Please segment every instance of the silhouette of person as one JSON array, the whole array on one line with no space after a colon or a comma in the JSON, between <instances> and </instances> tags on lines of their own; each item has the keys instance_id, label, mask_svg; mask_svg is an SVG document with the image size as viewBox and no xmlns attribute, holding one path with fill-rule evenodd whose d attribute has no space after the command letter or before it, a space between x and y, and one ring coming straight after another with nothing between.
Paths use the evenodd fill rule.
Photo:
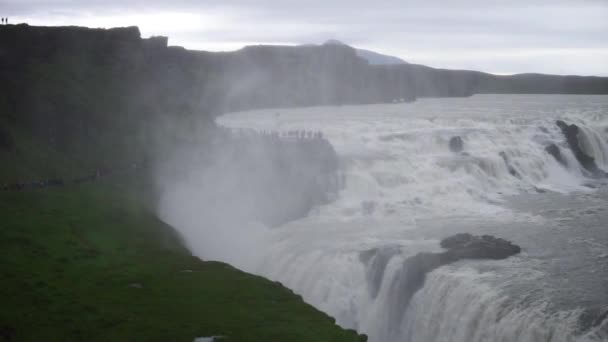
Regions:
<instances>
[{"instance_id":1,"label":"silhouette of person","mask_svg":"<svg viewBox=\"0 0 608 342\"><path fill-rule=\"evenodd\" d=\"M1 20L2 24L4 24L4 17L2 17Z\"/></svg>"}]
</instances>

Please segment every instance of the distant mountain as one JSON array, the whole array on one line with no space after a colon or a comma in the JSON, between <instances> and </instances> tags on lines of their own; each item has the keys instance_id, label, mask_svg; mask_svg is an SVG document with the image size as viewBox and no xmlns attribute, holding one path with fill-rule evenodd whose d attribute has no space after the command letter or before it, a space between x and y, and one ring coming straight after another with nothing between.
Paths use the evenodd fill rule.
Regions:
<instances>
[{"instance_id":1,"label":"distant mountain","mask_svg":"<svg viewBox=\"0 0 608 342\"><path fill-rule=\"evenodd\" d=\"M386 55L369 50L355 48L358 56L368 61L370 65L390 65L407 64L407 62L397 57L393 56ZM334 39L327 40L323 45L340 45L349 46L342 42Z\"/></svg>"}]
</instances>

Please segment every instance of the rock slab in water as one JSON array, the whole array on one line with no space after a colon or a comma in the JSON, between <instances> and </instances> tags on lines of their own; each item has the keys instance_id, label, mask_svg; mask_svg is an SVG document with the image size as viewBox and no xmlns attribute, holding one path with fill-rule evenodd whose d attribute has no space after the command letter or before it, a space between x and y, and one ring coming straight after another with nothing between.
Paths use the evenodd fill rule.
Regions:
<instances>
[{"instance_id":1,"label":"rock slab in water","mask_svg":"<svg viewBox=\"0 0 608 342\"><path fill-rule=\"evenodd\" d=\"M449 139L449 146L451 152L458 153L463 151L464 145L462 138L459 136L455 136Z\"/></svg>"},{"instance_id":2,"label":"rock slab in water","mask_svg":"<svg viewBox=\"0 0 608 342\"><path fill-rule=\"evenodd\" d=\"M506 152L502 151L499 154L499 155L503 160L508 170L511 175L517 178L521 178L521 176L519 173L511 163L511 162Z\"/></svg>"},{"instance_id":3,"label":"rock slab in water","mask_svg":"<svg viewBox=\"0 0 608 342\"><path fill-rule=\"evenodd\" d=\"M443 239L439 245L449 251L443 252L443 256L446 261L451 262L463 259L504 259L521 252L521 248L511 242L504 239L488 235L477 236L466 233L462 233Z\"/></svg>"},{"instance_id":4,"label":"rock slab in water","mask_svg":"<svg viewBox=\"0 0 608 342\"><path fill-rule=\"evenodd\" d=\"M403 315L412 297L424 284L427 274L441 266L465 259L504 259L521 252L521 248L507 240L488 235L478 236L466 233L461 233L442 239L440 245L447 250L439 253L425 252L419 253L406 259L403 263L399 272L391 281L388 291L395 296L390 315L390 319L399 322ZM368 283L368 289L372 297L376 297L382 285L385 270L392 257L399 254L399 248L394 246L388 246L384 248L376 248L361 253L360 260L365 263Z\"/></svg>"},{"instance_id":5,"label":"rock slab in water","mask_svg":"<svg viewBox=\"0 0 608 342\"><path fill-rule=\"evenodd\" d=\"M559 127L566 138L568 145L578 161L581 165L585 169L591 173L591 176L598 178L608 176L607 173L600 169L597 165L594 158L588 155L584 152L580 146L580 143L578 135L580 130L578 126L574 124L569 125L561 120L557 120L555 124Z\"/></svg>"},{"instance_id":6,"label":"rock slab in water","mask_svg":"<svg viewBox=\"0 0 608 342\"><path fill-rule=\"evenodd\" d=\"M564 166L568 166L566 161L563 157L560 148L555 144L553 143L545 147L545 151L554 157L558 162Z\"/></svg>"}]
</instances>

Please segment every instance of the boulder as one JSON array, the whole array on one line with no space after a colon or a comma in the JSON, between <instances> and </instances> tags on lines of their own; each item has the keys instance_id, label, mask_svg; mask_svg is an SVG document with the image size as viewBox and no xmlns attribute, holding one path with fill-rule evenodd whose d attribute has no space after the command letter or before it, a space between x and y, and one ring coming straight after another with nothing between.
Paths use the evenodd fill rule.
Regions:
<instances>
[{"instance_id":1,"label":"boulder","mask_svg":"<svg viewBox=\"0 0 608 342\"><path fill-rule=\"evenodd\" d=\"M521 178L521 176L517 170L513 167L507 155L504 151L501 151L499 154L501 158L502 158L508 170L509 174L517 178Z\"/></svg>"},{"instance_id":2,"label":"boulder","mask_svg":"<svg viewBox=\"0 0 608 342\"><path fill-rule=\"evenodd\" d=\"M545 147L545 151L551 155L561 164L565 166L567 166L567 162L566 161L563 157L560 148L555 144L553 143Z\"/></svg>"},{"instance_id":3,"label":"boulder","mask_svg":"<svg viewBox=\"0 0 608 342\"><path fill-rule=\"evenodd\" d=\"M569 125L561 120L557 120L556 124L561 130L564 135L571 150L582 167L588 171L592 176L597 178L601 177L605 177L608 175L596 165L594 157L588 155L581 149L578 135L580 130L578 126L574 124Z\"/></svg>"},{"instance_id":4,"label":"boulder","mask_svg":"<svg viewBox=\"0 0 608 342\"><path fill-rule=\"evenodd\" d=\"M459 153L463 151L464 145L462 138L459 136L455 136L449 139L449 145L450 151L451 151L455 153Z\"/></svg>"},{"instance_id":5,"label":"boulder","mask_svg":"<svg viewBox=\"0 0 608 342\"><path fill-rule=\"evenodd\" d=\"M400 248L397 246L385 246L361 252L360 259L365 265L366 273L366 278L368 285L368 290L371 297L375 298L379 292L387 265L394 256L400 254Z\"/></svg>"},{"instance_id":6,"label":"boulder","mask_svg":"<svg viewBox=\"0 0 608 342\"><path fill-rule=\"evenodd\" d=\"M401 270L391 281L389 288L389 292L395 295L391 317L399 321L414 294L423 287L427 274L439 267L464 259L504 259L521 252L521 248L507 240L488 235L478 236L466 233L461 233L442 239L440 245L447 251L437 253L429 252L422 252L408 258L403 262ZM371 295L375 297L382 285L385 270L392 257L400 253L399 247L388 247L382 248L376 248L360 253L360 259L366 266L368 286Z\"/></svg>"},{"instance_id":7,"label":"boulder","mask_svg":"<svg viewBox=\"0 0 608 342\"><path fill-rule=\"evenodd\" d=\"M521 248L511 242L504 239L488 235L476 236L466 233L462 234L457 234L441 241L440 245L449 250L444 253L444 259L449 262L456 261L462 259L504 259L521 252Z\"/></svg>"}]
</instances>

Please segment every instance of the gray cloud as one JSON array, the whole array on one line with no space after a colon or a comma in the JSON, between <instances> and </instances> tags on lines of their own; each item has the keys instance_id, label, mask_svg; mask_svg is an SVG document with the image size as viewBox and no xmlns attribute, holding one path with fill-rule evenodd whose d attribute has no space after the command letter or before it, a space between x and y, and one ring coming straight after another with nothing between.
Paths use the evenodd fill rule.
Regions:
<instances>
[{"instance_id":1,"label":"gray cloud","mask_svg":"<svg viewBox=\"0 0 608 342\"><path fill-rule=\"evenodd\" d=\"M311 0L307 1L275 0L209 0L205 1L179 0L169 2L157 0L137 1L97 0L86 1L66 0L0 0L0 12L17 20L42 25L66 25L71 24L101 27L138 25L144 35L168 35L171 43L195 49L218 50L236 49L249 44L290 44L319 43L333 37L353 45L395 55L412 62L447 68L472 69L501 73L532 72L608 75L608 1L529 0L495 1L487 0L442 1L438 0L387 0L374 2L358 0Z\"/></svg>"}]
</instances>

